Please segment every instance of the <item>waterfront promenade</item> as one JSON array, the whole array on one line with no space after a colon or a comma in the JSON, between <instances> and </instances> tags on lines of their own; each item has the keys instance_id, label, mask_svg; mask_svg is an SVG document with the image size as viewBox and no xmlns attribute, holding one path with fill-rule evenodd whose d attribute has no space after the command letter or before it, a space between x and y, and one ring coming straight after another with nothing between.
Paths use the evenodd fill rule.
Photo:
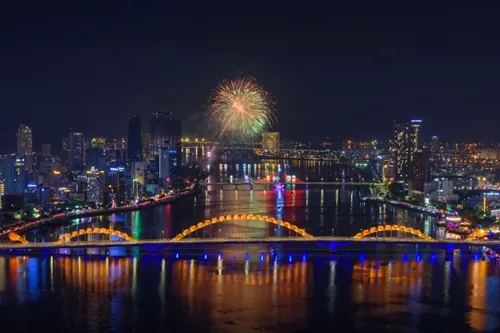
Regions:
<instances>
[{"instance_id":1,"label":"waterfront promenade","mask_svg":"<svg viewBox=\"0 0 500 333\"><path fill-rule=\"evenodd\" d=\"M366 197L361 199L364 201L371 201L384 204L387 204L399 207L416 211L420 212L434 216L439 216L441 215L440 210L430 207L426 207L398 201L394 200L387 200L383 198L373 197Z\"/></svg>"}]
</instances>

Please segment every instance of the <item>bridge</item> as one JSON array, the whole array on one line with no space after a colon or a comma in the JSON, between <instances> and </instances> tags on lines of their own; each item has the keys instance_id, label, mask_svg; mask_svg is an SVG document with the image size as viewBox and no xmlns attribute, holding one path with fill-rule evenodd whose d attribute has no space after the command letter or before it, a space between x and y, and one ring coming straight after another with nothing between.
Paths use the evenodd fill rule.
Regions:
<instances>
[{"instance_id":1,"label":"bridge","mask_svg":"<svg viewBox=\"0 0 500 333\"><path fill-rule=\"evenodd\" d=\"M283 185L304 186L340 186L344 185L353 186L364 186L381 185L381 183L375 182L361 181L357 182L351 181L337 181L327 182L323 181L317 182L304 182L300 182L290 183L279 183ZM202 187L215 186L222 189L226 186L234 187L236 190L239 187L246 187L252 189L256 186L264 187L268 187L273 186L278 183L268 182L237 182L233 183L211 182L204 182L199 184Z\"/></svg>"},{"instance_id":2,"label":"bridge","mask_svg":"<svg viewBox=\"0 0 500 333\"><path fill-rule=\"evenodd\" d=\"M473 246L500 247L500 241L486 239L486 231L481 229L474 232L465 239L434 239L414 228L397 225L381 225L363 230L351 237L333 237L315 236L309 233L304 229L293 224L273 217L255 214L231 214L212 218L198 223L184 230L171 239L138 240L123 232L116 230L104 228L88 228L75 231L60 236L58 240L50 243L30 243L21 235L14 233L9 233L10 244L0 244L0 251L47 249L74 248L133 247L157 247L175 246L184 244L199 245L222 244L269 244L280 243L293 244L314 244L328 247L331 252L336 252L339 247L355 244L380 244L399 245L404 244L418 246L436 246L448 252ZM211 238L197 237L197 231L221 223L238 220L251 221L260 221L285 228L294 233L296 237L234 238L215 237ZM82 236L95 234L113 236L123 239L119 241L106 240L102 241L82 241L77 239Z\"/></svg>"}]
</instances>

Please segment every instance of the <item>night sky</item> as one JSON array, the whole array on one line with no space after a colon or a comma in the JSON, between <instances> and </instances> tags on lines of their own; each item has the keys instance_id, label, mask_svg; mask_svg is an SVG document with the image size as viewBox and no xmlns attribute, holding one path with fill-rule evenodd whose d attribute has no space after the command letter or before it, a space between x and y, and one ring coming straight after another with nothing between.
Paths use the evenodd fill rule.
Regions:
<instances>
[{"instance_id":1,"label":"night sky","mask_svg":"<svg viewBox=\"0 0 500 333\"><path fill-rule=\"evenodd\" d=\"M35 150L41 143L54 141L72 128L90 136L126 137L128 118L137 113L145 120L153 112L167 110L186 119L185 134L203 134L203 127L199 124L211 91L222 79L239 71L256 78L277 100L278 129L284 138L317 141L327 136L343 139L390 138L393 120L424 119L423 136L437 135L447 140L476 141L497 140L500 117L500 54L498 10L494 8L469 8L409 7L404 1L402 7L381 7L377 1L372 7L334 7L333 3L323 8L292 7L236 1L230 6L209 2L211 7L192 4L146 5L140 1L128 7L121 2L81 2L67 1L63 7L48 7L38 2L19 2L19 8L5 7L0 12L0 152L15 150L15 132L19 122L33 126Z\"/></svg>"}]
</instances>

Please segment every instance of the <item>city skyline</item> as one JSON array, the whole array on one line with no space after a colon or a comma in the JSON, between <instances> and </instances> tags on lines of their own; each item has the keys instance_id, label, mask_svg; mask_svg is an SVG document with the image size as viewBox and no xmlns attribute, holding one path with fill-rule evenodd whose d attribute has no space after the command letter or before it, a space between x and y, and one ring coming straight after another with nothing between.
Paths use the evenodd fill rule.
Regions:
<instances>
[{"instance_id":1,"label":"city skyline","mask_svg":"<svg viewBox=\"0 0 500 333\"><path fill-rule=\"evenodd\" d=\"M218 3L73 1L62 4L47 2L10 2L0 10L0 319L6 331L33 332L46 329L56 332L223 332L262 331L289 332L368 332L377 331L448 332L500 332L500 311L494 294L500 287L500 142L496 124L500 121L500 73L497 7L484 5L385 3L284 4L247 2Z\"/></svg>"}]
</instances>

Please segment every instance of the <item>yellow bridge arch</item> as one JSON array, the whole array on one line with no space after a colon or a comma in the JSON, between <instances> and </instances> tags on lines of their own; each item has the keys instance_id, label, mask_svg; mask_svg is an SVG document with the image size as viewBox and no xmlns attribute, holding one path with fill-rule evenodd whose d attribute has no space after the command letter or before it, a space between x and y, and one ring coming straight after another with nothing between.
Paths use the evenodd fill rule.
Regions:
<instances>
[{"instance_id":1,"label":"yellow bridge arch","mask_svg":"<svg viewBox=\"0 0 500 333\"><path fill-rule=\"evenodd\" d=\"M419 230L410 227L395 225L379 225L381 226L373 227L369 228L362 231L353 236L354 239L359 239L367 237L375 233L380 232L395 231L408 233L418 237L425 240L432 240L432 238L424 234Z\"/></svg>"},{"instance_id":2,"label":"yellow bridge arch","mask_svg":"<svg viewBox=\"0 0 500 333\"><path fill-rule=\"evenodd\" d=\"M116 236L121 238L129 242L135 242L136 240L132 237L125 233L115 230L104 228L88 228L86 229L82 229L72 232L68 234L61 235L59 239L53 243L57 244L61 244L67 242L72 239L83 235L96 234L103 234Z\"/></svg>"},{"instance_id":3,"label":"yellow bridge arch","mask_svg":"<svg viewBox=\"0 0 500 333\"><path fill-rule=\"evenodd\" d=\"M468 235L466 239L469 240L477 239L481 239L487 236L487 231L484 229L476 229L475 231Z\"/></svg>"},{"instance_id":4,"label":"yellow bridge arch","mask_svg":"<svg viewBox=\"0 0 500 333\"><path fill-rule=\"evenodd\" d=\"M10 241L15 243L18 242L22 244L27 244L29 243L25 238L14 232L10 232L8 235L8 237Z\"/></svg>"},{"instance_id":5,"label":"yellow bridge arch","mask_svg":"<svg viewBox=\"0 0 500 333\"><path fill-rule=\"evenodd\" d=\"M174 237L171 241L177 241L182 239L192 233L198 230L214 224L221 223L228 221L243 220L256 220L264 222L281 226L293 231L302 236L306 238L314 238L314 236L306 232L305 229L302 229L291 223L270 217L266 216L250 214L235 214L231 215L228 215L216 217L198 223L183 231Z\"/></svg>"}]
</instances>

